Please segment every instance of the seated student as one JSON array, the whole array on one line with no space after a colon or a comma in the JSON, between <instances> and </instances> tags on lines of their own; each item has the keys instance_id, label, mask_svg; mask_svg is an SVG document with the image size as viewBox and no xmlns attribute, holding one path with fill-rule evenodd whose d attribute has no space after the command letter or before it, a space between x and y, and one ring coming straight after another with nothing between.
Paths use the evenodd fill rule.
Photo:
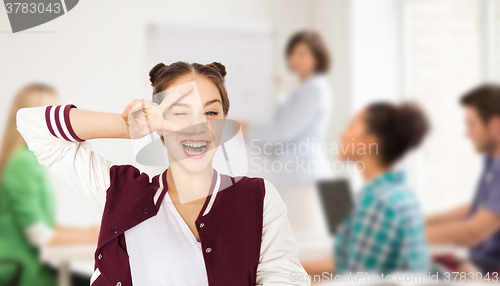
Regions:
<instances>
[{"instance_id":1,"label":"seated student","mask_svg":"<svg viewBox=\"0 0 500 286\"><path fill-rule=\"evenodd\" d=\"M19 109L59 103L59 98L55 89L44 84L34 83L23 87L14 98L5 129L0 157L0 285L9 285L18 275L18 286L52 286L57 285L56 270L49 266L41 263L39 259L40 248L49 245L97 243L99 227L77 228L56 225L55 218L55 207L56 200L53 187L46 169L38 163L37 158L28 148L21 135L16 129L16 114ZM89 285L90 277L74 273L71 278L73 286Z\"/></svg>"},{"instance_id":2,"label":"seated student","mask_svg":"<svg viewBox=\"0 0 500 286\"><path fill-rule=\"evenodd\" d=\"M464 95L461 99L461 103L466 109L467 134L475 146L478 152L485 154L485 166L473 202L465 204L445 213L431 216L426 219L426 223L429 243L440 244L455 244L469 247L471 251L470 256L472 261L479 270L484 273L500 270L500 84L486 84L475 88Z\"/></svg>"},{"instance_id":3,"label":"seated student","mask_svg":"<svg viewBox=\"0 0 500 286\"><path fill-rule=\"evenodd\" d=\"M416 194L405 184L405 176L403 172L393 170L394 165L411 149L417 147L423 139L428 129L428 123L424 115L416 106L409 104L395 105L388 103L374 103L358 113L342 136L342 145L344 149L340 159L356 161L365 183L357 199L355 208L344 220L335 239L334 259L330 258L302 263L309 275L321 275L325 272L342 274L361 271L380 275L398 271L419 272L428 272L429 262L422 212Z\"/></svg>"}]
</instances>

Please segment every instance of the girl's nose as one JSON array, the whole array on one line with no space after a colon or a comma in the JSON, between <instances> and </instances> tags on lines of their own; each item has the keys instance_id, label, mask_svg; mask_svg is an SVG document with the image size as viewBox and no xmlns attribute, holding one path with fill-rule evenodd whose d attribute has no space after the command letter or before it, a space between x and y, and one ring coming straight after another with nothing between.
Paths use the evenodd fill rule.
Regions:
<instances>
[{"instance_id":1,"label":"girl's nose","mask_svg":"<svg viewBox=\"0 0 500 286\"><path fill-rule=\"evenodd\" d=\"M208 132L208 123L206 117L203 115L199 116L192 116L189 121L188 125L185 129L186 133L194 133L196 134L201 133Z\"/></svg>"},{"instance_id":2,"label":"girl's nose","mask_svg":"<svg viewBox=\"0 0 500 286\"><path fill-rule=\"evenodd\" d=\"M194 131L196 134L200 133L204 133L208 131L208 124L206 120L203 122L201 122L193 125Z\"/></svg>"}]
</instances>

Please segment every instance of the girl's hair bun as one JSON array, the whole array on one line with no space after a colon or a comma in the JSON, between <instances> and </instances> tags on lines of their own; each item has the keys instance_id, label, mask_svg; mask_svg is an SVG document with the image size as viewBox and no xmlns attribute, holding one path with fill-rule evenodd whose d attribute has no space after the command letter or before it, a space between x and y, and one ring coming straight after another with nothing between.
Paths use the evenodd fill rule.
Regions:
<instances>
[{"instance_id":1,"label":"girl's hair bun","mask_svg":"<svg viewBox=\"0 0 500 286\"><path fill-rule=\"evenodd\" d=\"M226 73L226 69L225 66L218 62L213 62L209 64L206 65L213 68L218 71L221 75L223 77L225 77Z\"/></svg>"},{"instance_id":2,"label":"girl's hair bun","mask_svg":"<svg viewBox=\"0 0 500 286\"><path fill-rule=\"evenodd\" d=\"M411 103L404 103L397 107L396 114L396 131L398 135L405 144L410 148L415 148L419 146L429 129L429 124L427 119L424 113L418 105Z\"/></svg>"},{"instance_id":3,"label":"girl's hair bun","mask_svg":"<svg viewBox=\"0 0 500 286\"><path fill-rule=\"evenodd\" d=\"M151 85L152 86L154 87L157 82L160 75L168 66L163 63L159 63L153 67L150 71L149 73Z\"/></svg>"},{"instance_id":4,"label":"girl's hair bun","mask_svg":"<svg viewBox=\"0 0 500 286\"><path fill-rule=\"evenodd\" d=\"M430 125L426 116L419 106L412 103L404 103L397 105L387 102L378 102L368 106L367 110L368 114L366 118L366 122L369 132L377 136L379 140L380 150L379 154L384 163L391 164L403 157L408 151L419 146L428 132Z\"/></svg>"}]
</instances>

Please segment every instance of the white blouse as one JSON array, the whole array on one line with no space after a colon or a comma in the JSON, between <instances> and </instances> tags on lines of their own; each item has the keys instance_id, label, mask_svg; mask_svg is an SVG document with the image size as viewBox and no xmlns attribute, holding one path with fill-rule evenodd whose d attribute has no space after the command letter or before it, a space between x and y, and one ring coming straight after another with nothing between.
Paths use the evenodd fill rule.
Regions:
<instances>
[{"instance_id":1,"label":"white blouse","mask_svg":"<svg viewBox=\"0 0 500 286\"><path fill-rule=\"evenodd\" d=\"M200 244L196 240L193 234L166 195L157 215L126 231L125 236L133 283L135 285L208 285L207 276ZM93 152L89 142L79 142L71 134L71 123L64 117L64 106L58 109L52 107L46 114L46 107L25 108L17 112L17 127L30 149L38 158L39 163L45 165L69 187L74 189L101 214L105 206L106 192L110 185L110 169L113 163ZM297 257L298 244L292 235L285 206L274 186L266 181L265 188L262 241L259 265L257 269L257 285L310 285L310 282L296 282L296 277L308 277ZM97 278L100 273L97 268L92 281ZM204 215L211 210L207 208ZM148 233L147 240L144 233ZM157 234L152 237L150 233Z\"/></svg>"},{"instance_id":2,"label":"white blouse","mask_svg":"<svg viewBox=\"0 0 500 286\"><path fill-rule=\"evenodd\" d=\"M190 286L209 285L201 245L178 212L167 191L157 214L149 219L126 231L125 236L133 285L181 285ZM167 257L176 259L165 259Z\"/></svg>"}]
</instances>

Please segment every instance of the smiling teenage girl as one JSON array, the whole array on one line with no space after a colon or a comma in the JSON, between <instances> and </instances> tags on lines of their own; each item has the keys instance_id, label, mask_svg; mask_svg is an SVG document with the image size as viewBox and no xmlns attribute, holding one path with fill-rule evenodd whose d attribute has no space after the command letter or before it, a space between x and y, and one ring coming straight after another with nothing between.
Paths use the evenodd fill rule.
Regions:
<instances>
[{"instance_id":1,"label":"smiling teenage girl","mask_svg":"<svg viewBox=\"0 0 500 286\"><path fill-rule=\"evenodd\" d=\"M229 101L224 84L225 68L219 62L206 65L178 62L168 66L159 63L149 72L154 91L153 102L146 100L136 100L129 104L122 115L76 109L72 105L22 109L17 114L18 129L40 162L48 167L70 185L76 187L96 206L104 209L98 245L95 255L95 273L91 281L92 285L253 285L278 283L282 285L291 285L291 274L306 275L296 256L297 246L286 217L286 208L272 185L260 178L233 178L216 172L212 167L213 157L221 138L222 125L229 109ZM131 165L115 165L91 151L91 144L83 140L98 138L140 138L154 132L160 133L171 165L163 173L150 178Z\"/></svg>"}]
</instances>

